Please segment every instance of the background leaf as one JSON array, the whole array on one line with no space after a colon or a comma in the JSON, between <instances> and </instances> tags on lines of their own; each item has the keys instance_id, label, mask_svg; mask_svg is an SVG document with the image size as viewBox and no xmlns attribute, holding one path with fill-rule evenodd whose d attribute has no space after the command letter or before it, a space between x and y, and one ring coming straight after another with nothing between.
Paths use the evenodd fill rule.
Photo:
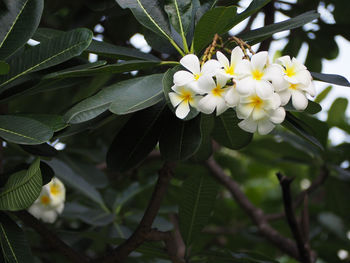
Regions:
<instances>
[{"instance_id":1,"label":"background leaf","mask_svg":"<svg viewBox=\"0 0 350 263\"><path fill-rule=\"evenodd\" d=\"M350 87L350 84L348 80L342 76L334 74L327 74L321 73L311 72L312 77L316 80L317 80L333 84Z\"/></svg>"}]
</instances>

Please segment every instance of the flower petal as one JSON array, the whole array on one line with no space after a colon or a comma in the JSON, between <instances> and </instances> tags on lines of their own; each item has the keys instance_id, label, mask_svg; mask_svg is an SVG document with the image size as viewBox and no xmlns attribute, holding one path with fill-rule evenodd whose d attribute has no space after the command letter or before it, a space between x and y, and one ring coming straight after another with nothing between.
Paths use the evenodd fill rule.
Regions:
<instances>
[{"instance_id":1,"label":"flower petal","mask_svg":"<svg viewBox=\"0 0 350 263\"><path fill-rule=\"evenodd\" d=\"M252 75L252 69L251 62L246 59L242 59L244 60L239 61L237 65L236 64L235 72L237 75L239 79L244 78Z\"/></svg>"},{"instance_id":2,"label":"flower petal","mask_svg":"<svg viewBox=\"0 0 350 263\"><path fill-rule=\"evenodd\" d=\"M183 86L192 82L195 80L193 74L190 73L190 72L182 70L175 72L173 79L174 80L174 84L178 86Z\"/></svg>"},{"instance_id":3,"label":"flower petal","mask_svg":"<svg viewBox=\"0 0 350 263\"><path fill-rule=\"evenodd\" d=\"M217 116L221 114L226 111L229 107L226 104L225 100L223 98L219 98L221 99L217 101L216 113L216 117Z\"/></svg>"},{"instance_id":4,"label":"flower petal","mask_svg":"<svg viewBox=\"0 0 350 263\"><path fill-rule=\"evenodd\" d=\"M221 67L221 63L220 65L219 61L215 60L211 59L213 60L209 60L203 64L201 71L202 74L205 75L214 76Z\"/></svg>"},{"instance_id":5,"label":"flower petal","mask_svg":"<svg viewBox=\"0 0 350 263\"><path fill-rule=\"evenodd\" d=\"M225 96L225 100L228 106L233 107L237 106L237 103L238 105L240 99L240 95L239 94L234 86L233 86L229 88Z\"/></svg>"},{"instance_id":6,"label":"flower petal","mask_svg":"<svg viewBox=\"0 0 350 263\"><path fill-rule=\"evenodd\" d=\"M256 81L256 92L259 97L263 99L265 99L269 97L273 94L274 90L271 83L267 81L263 80L259 81Z\"/></svg>"},{"instance_id":7,"label":"flower petal","mask_svg":"<svg viewBox=\"0 0 350 263\"><path fill-rule=\"evenodd\" d=\"M236 108L237 117L240 119L245 119L249 117L254 109L254 107L247 103L248 104L244 104L240 103Z\"/></svg>"},{"instance_id":8,"label":"flower petal","mask_svg":"<svg viewBox=\"0 0 350 263\"><path fill-rule=\"evenodd\" d=\"M251 116L254 121L257 121L262 119L266 117L267 115L267 113L262 109L260 109L258 108L256 106L252 112L252 115Z\"/></svg>"},{"instance_id":9,"label":"flower petal","mask_svg":"<svg viewBox=\"0 0 350 263\"><path fill-rule=\"evenodd\" d=\"M236 66L242 59L244 55L243 52L239 46L238 46L234 48L231 53L231 66L236 67Z\"/></svg>"},{"instance_id":10,"label":"flower petal","mask_svg":"<svg viewBox=\"0 0 350 263\"><path fill-rule=\"evenodd\" d=\"M280 92L278 92L279 95L281 100L281 104L282 106L286 105L289 101L291 97L291 91L289 89L285 89L287 90L284 90Z\"/></svg>"},{"instance_id":11,"label":"flower petal","mask_svg":"<svg viewBox=\"0 0 350 263\"><path fill-rule=\"evenodd\" d=\"M295 79L299 82L297 83L302 83L304 85L308 86L310 83L312 79L310 72L306 70L299 70L301 71L297 71L294 77L295 77Z\"/></svg>"},{"instance_id":12,"label":"flower petal","mask_svg":"<svg viewBox=\"0 0 350 263\"><path fill-rule=\"evenodd\" d=\"M201 99L198 103L198 109L202 112L206 114L210 114L213 113L216 107L217 106L216 101L214 97L210 95L207 95Z\"/></svg>"},{"instance_id":13,"label":"flower petal","mask_svg":"<svg viewBox=\"0 0 350 263\"><path fill-rule=\"evenodd\" d=\"M224 88L226 85L228 79L227 78L227 77L221 74L216 74L216 83L222 88Z\"/></svg>"},{"instance_id":14,"label":"flower petal","mask_svg":"<svg viewBox=\"0 0 350 263\"><path fill-rule=\"evenodd\" d=\"M305 94L299 91L295 90L296 91L292 91L292 103L294 108L298 110L303 110L307 107L308 103L308 99L306 98Z\"/></svg>"},{"instance_id":15,"label":"flower petal","mask_svg":"<svg viewBox=\"0 0 350 263\"><path fill-rule=\"evenodd\" d=\"M307 85L307 88L305 90L307 93L313 97L316 95L316 90L314 85L312 81L308 87Z\"/></svg>"},{"instance_id":16,"label":"flower petal","mask_svg":"<svg viewBox=\"0 0 350 263\"><path fill-rule=\"evenodd\" d=\"M182 98L181 96L174 92L170 92L169 95L168 93L170 101L173 106L174 107L175 107L181 103L183 99Z\"/></svg>"},{"instance_id":17,"label":"flower petal","mask_svg":"<svg viewBox=\"0 0 350 263\"><path fill-rule=\"evenodd\" d=\"M217 59L223 67L229 67L230 65L229 60L227 58L222 52L218 51L217 51L216 55Z\"/></svg>"},{"instance_id":18,"label":"flower petal","mask_svg":"<svg viewBox=\"0 0 350 263\"><path fill-rule=\"evenodd\" d=\"M200 77L197 82L200 90L206 93L208 93L212 91L212 89L216 88L216 84L214 80L211 76L205 75L204 75Z\"/></svg>"},{"instance_id":19,"label":"flower petal","mask_svg":"<svg viewBox=\"0 0 350 263\"><path fill-rule=\"evenodd\" d=\"M197 56L193 54L189 54L185 56L180 60L180 64L183 65L183 66L194 74L200 74L200 64L199 60Z\"/></svg>"},{"instance_id":20,"label":"flower petal","mask_svg":"<svg viewBox=\"0 0 350 263\"><path fill-rule=\"evenodd\" d=\"M190 111L190 108L188 102L184 101L181 103L180 103L176 109L175 113L178 118L183 119L187 116Z\"/></svg>"},{"instance_id":21,"label":"flower petal","mask_svg":"<svg viewBox=\"0 0 350 263\"><path fill-rule=\"evenodd\" d=\"M255 91L255 83L254 79L250 77L247 77L241 80L237 81L236 88L237 92L241 95L246 95L250 94Z\"/></svg>"},{"instance_id":22,"label":"flower petal","mask_svg":"<svg viewBox=\"0 0 350 263\"><path fill-rule=\"evenodd\" d=\"M263 52L259 52L252 56L251 61L252 68L255 70L258 70L263 71L264 68L267 62L268 58L268 52L266 51L261 51Z\"/></svg>"},{"instance_id":23,"label":"flower petal","mask_svg":"<svg viewBox=\"0 0 350 263\"><path fill-rule=\"evenodd\" d=\"M285 109L283 107L279 107L277 110L273 111L274 112L270 115L270 119L273 123L278 124L283 122L285 118L286 114Z\"/></svg>"},{"instance_id":24,"label":"flower petal","mask_svg":"<svg viewBox=\"0 0 350 263\"><path fill-rule=\"evenodd\" d=\"M238 124L239 127L244 130L248 132L253 133L257 130L257 123L255 122L249 118L244 120L239 123Z\"/></svg>"},{"instance_id":25,"label":"flower petal","mask_svg":"<svg viewBox=\"0 0 350 263\"><path fill-rule=\"evenodd\" d=\"M286 67L290 67L292 63L290 56L286 55L287 56L283 56L277 59L277 63L278 63Z\"/></svg>"},{"instance_id":26,"label":"flower petal","mask_svg":"<svg viewBox=\"0 0 350 263\"><path fill-rule=\"evenodd\" d=\"M269 119L264 119L266 120L259 121L258 124L258 133L262 135L265 135L271 132L275 126Z\"/></svg>"}]
</instances>

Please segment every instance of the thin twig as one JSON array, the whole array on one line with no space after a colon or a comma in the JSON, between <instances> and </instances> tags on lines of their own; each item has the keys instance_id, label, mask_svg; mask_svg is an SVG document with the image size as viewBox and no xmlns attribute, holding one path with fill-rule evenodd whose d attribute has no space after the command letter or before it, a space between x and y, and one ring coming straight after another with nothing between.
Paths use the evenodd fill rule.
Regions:
<instances>
[{"instance_id":1,"label":"thin twig","mask_svg":"<svg viewBox=\"0 0 350 263\"><path fill-rule=\"evenodd\" d=\"M162 201L166 193L168 186L173 174L172 170L173 164L169 163L165 163L161 170L159 171L159 175L158 180L147 208L142 219L134 233L124 242L109 254L95 260L93 262L100 263L102 262L107 263L120 263L125 261L129 254L142 244L147 238L147 236L151 231L152 224L155 219L157 215Z\"/></svg>"},{"instance_id":2,"label":"thin twig","mask_svg":"<svg viewBox=\"0 0 350 263\"><path fill-rule=\"evenodd\" d=\"M263 236L282 251L295 258L299 260L299 255L298 250L295 243L290 239L283 236L273 228L268 223L262 210L254 206L240 188L239 184L226 174L221 167L220 167L212 157L207 160L206 164L209 169L214 177L229 190L234 198L238 204L248 215L251 219L257 226L262 236Z\"/></svg>"},{"instance_id":3,"label":"thin twig","mask_svg":"<svg viewBox=\"0 0 350 263\"><path fill-rule=\"evenodd\" d=\"M76 251L65 243L50 230L41 222L33 216L26 211L21 211L13 212L14 216L15 215L27 226L32 228L44 239L47 244L58 251L62 254L68 259L72 262L77 263L81 263L90 262L90 258Z\"/></svg>"},{"instance_id":4,"label":"thin twig","mask_svg":"<svg viewBox=\"0 0 350 263\"><path fill-rule=\"evenodd\" d=\"M286 217L288 223L291 231L296 242L299 254L300 260L303 263L311 263L311 256L310 249L306 245L299 225L297 222L295 214L293 207L292 198L290 190L290 186L294 178L292 179L282 175L281 173L277 173L278 178L281 186L283 198Z\"/></svg>"}]
</instances>

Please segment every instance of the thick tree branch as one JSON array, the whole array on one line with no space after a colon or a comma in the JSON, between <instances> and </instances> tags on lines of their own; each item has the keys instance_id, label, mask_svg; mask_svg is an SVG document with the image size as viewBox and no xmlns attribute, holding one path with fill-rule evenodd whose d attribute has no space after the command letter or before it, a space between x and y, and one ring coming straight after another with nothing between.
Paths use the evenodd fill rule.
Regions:
<instances>
[{"instance_id":1,"label":"thick tree branch","mask_svg":"<svg viewBox=\"0 0 350 263\"><path fill-rule=\"evenodd\" d=\"M215 160L211 156L206 163L207 166L211 172L214 177L230 191L232 195L242 209L248 214L251 219L258 227L260 233L263 236L278 248L294 258L299 259L299 255L298 250L294 242L288 238L283 236L269 225L262 210L254 206L246 196L241 190L239 185L232 178L225 174L222 168L217 164Z\"/></svg>"},{"instance_id":2,"label":"thick tree branch","mask_svg":"<svg viewBox=\"0 0 350 263\"><path fill-rule=\"evenodd\" d=\"M13 214L17 216L25 225L34 229L45 241L50 246L58 251L62 254L68 259L72 262L77 263L81 263L90 262L90 259L86 256L77 252L71 247L66 244L59 238L41 222L33 216L26 211L21 211L13 212Z\"/></svg>"},{"instance_id":3,"label":"thick tree branch","mask_svg":"<svg viewBox=\"0 0 350 263\"><path fill-rule=\"evenodd\" d=\"M146 240L148 235L151 231L152 224L157 215L162 201L166 193L168 186L173 174L172 170L173 164L165 163L161 170L159 171L159 175L158 180L147 208L142 219L134 233L123 243L119 246L111 253L101 258L94 260L94 262L99 263L103 262L106 263L117 263L124 262L128 255L138 247Z\"/></svg>"},{"instance_id":4,"label":"thick tree branch","mask_svg":"<svg viewBox=\"0 0 350 263\"><path fill-rule=\"evenodd\" d=\"M277 173L278 178L281 186L283 198L286 217L288 223L291 231L296 242L299 253L301 263L311 263L311 250L307 243L306 243L295 215L290 188L293 178L292 179L282 175L281 173ZM309 233L304 233L305 237Z\"/></svg>"},{"instance_id":5,"label":"thick tree branch","mask_svg":"<svg viewBox=\"0 0 350 263\"><path fill-rule=\"evenodd\" d=\"M303 202L306 196L309 196L317 190L320 186L324 184L329 175L329 172L326 166L322 166L324 167L321 167L320 173L318 176L307 189L303 191L296 197L296 201L294 203L294 209L298 208ZM266 219L269 221L281 219L285 217L285 213L283 211L282 213L268 214L266 215Z\"/></svg>"}]
</instances>

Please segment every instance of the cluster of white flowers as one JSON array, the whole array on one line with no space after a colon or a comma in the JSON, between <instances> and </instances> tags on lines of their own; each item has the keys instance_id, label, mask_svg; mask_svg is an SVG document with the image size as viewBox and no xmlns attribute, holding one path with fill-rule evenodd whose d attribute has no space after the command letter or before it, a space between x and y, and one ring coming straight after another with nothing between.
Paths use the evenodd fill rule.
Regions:
<instances>
[{"instance_id":1,"label":"cluster of white flowers","mask_svg":"<svg viewBox=\"0 0 350 263\"><path fill-rule=\"evenodd\" d=\"M48 184L44 185L40 194L38 198L28 210L33 216L47 223L54 223L60 213L61 214L64 208L65 196L65 187L61 181L57 178L53 178Z\"/></svg>"},{"instance_id":2,"label":"cluster of white flowers","mask_svg":"<svg viewBox=\"0 0 350 263\"><path fill-rule=\"evenodd\" d=\"M285 106L291 98L294 109L304 110L308 103L307 95L315 96L315 89L312 83L312 78L310 73L303 64L287 56L277 59L277 63L269 63L268 52L264 51L252 55L251 59L244 59L244 54L240 47L232 49L230 62L220 50L216 54L217 60L213 59L209 60L201 66L197 55L190 54L183 57L179 62L189 71L181 70L174 74L172 90L169 94L170 101L176 109L175 113L178 118L184 119L190 111L190 106L206 114L212 114L216 109L216 115L220 115L230 107L235 107L238 118L243 120L237 125L244 130L252 133L267 134L274 128L276 124L280 124L285 119Z\"/></svg>"}]
</instances>

